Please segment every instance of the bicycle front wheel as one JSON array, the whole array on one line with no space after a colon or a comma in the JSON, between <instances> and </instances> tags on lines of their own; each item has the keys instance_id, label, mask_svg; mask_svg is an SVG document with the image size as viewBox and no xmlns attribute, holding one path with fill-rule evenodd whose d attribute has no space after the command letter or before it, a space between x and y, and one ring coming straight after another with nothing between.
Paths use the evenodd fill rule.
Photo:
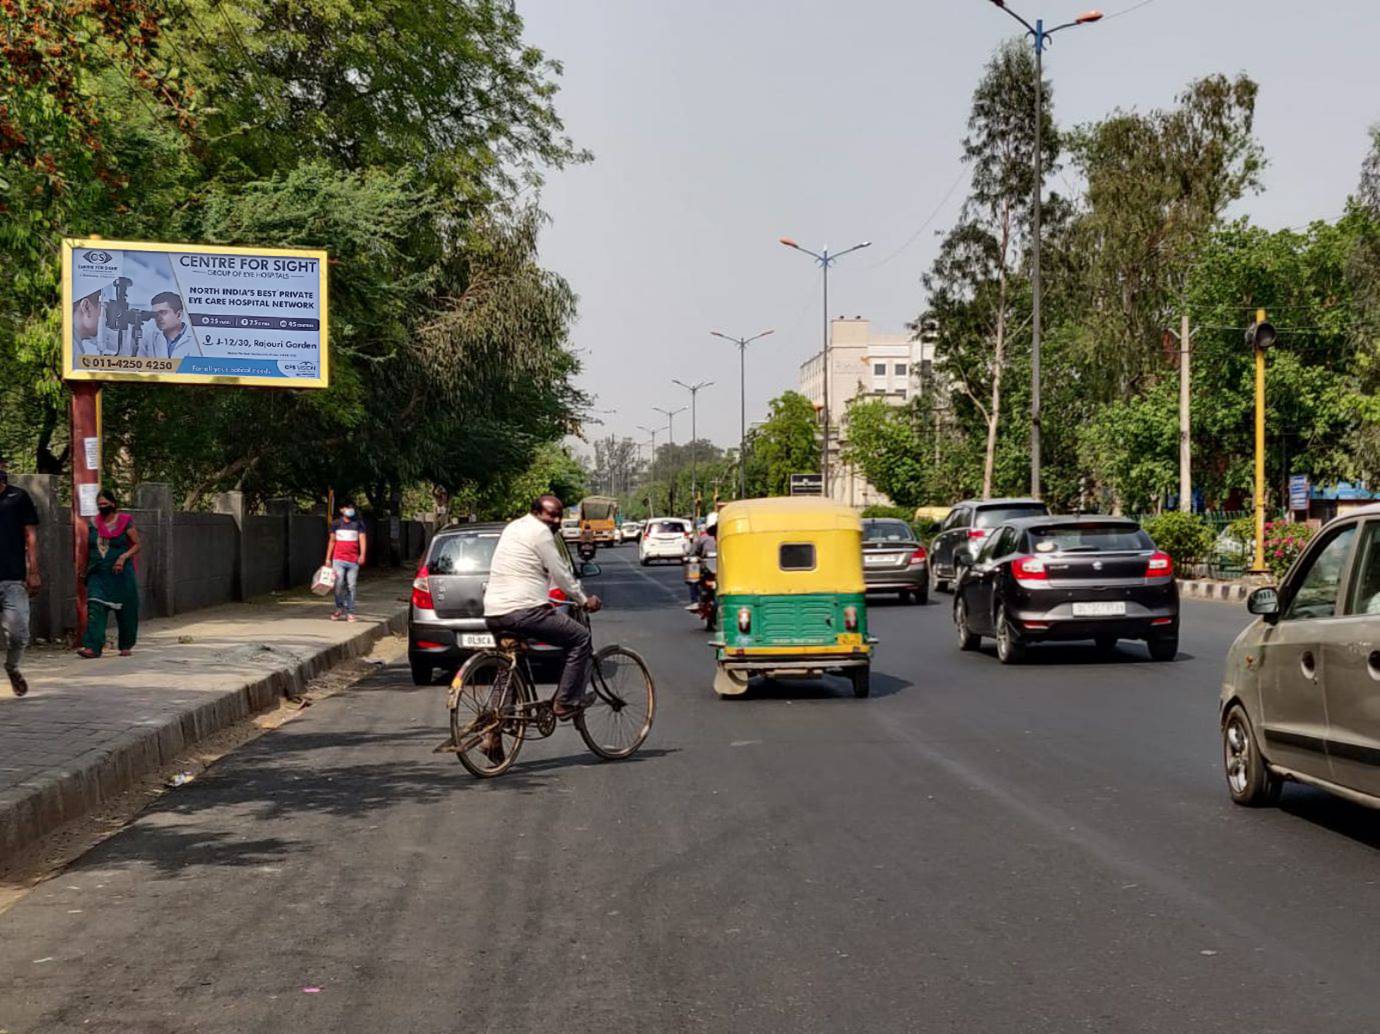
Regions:
<instances>
[{"instance_id":1,"label":"bicycle front wheel","mask_svg":"<svg viewBox=\"0 0 1380 1034\"><path fill-rule=\"evenodd\" d=\"M614 760L628 758L639 748L648 735L654 718L655 706L654 682L646 663L638 654L621 646L610 645L595 654L591 686L597 699L575 719L575 725L589 749L601 758Z\"/></svg>"},{"instance_id":2,"label":"bicycle front wheel","mask_svg":"<svg viewBox=\"0 0 1380 1034\"><path fill-rule=\"evenodd\" d=\"M452 689L453 703L450 713L452 737L458 759L470 773L480 778L490 778L503 774L512 766L520 750L525 735L524 698L524 683L513 660L503 653L478 653L468 660L457 675Z\"/></svg>"}]
</instances>

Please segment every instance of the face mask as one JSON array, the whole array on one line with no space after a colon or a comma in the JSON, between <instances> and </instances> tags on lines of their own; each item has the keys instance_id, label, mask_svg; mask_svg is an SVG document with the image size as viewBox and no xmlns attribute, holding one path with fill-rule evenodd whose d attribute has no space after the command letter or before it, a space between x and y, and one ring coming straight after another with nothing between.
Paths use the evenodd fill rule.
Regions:
<instances>
[{"instance_id":1,"label":"face mask","mask_svg":"<svg viewBox=\"0 0 1380 1034\"><path fill-rule=\"evenodd\" d=\"M98 505L99 512L104 515L107 515L115 512L117 508L112 504L106 503L102 503Z\"/></svg>"},{"instance_id":2,"label":"face mask","mask_svg":"<svg viewBox=\"0 0 1380 1034\"><path fill-rule=\"evenodd\" d=\"M347 508L342 511L344 516L351 519L355 516L356 512L354 508Z\"/></svg>"}]
</instances>

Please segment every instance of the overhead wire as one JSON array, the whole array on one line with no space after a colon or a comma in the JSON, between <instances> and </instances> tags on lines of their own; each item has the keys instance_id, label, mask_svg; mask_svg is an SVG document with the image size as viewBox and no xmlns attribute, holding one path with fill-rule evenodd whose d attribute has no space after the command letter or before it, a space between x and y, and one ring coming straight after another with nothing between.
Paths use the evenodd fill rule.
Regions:
<instances>
[{"instance_id":1,"label":"overhead wire","mask_svg":"<svg viewBox=\"0 0 1380 1034\"><path fill-rule=\"evenodd\" d=\"M885 266L911 247L940 214L962 182L968 178L969 172L968 166L964 165L957 176L933 211L905 242L885 257L873 265L865 267L864 271L871 271Z\"/></svg>"}]
</instances>

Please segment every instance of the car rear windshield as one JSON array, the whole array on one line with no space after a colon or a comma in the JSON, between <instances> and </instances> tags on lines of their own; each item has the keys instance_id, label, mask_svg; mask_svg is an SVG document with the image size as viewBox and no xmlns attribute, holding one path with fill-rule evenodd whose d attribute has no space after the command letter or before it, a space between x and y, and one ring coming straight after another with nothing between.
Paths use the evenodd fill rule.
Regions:
<instances>
[{"instance_id":1,"label":"car rear windshield","mask_svg":"<svg viewBox=\"0 0 1380 1034\"><path fill-rule=\"evenodd\" d=\"M652 523L651 530L651 534L675 534L682 535L686 532L686 527L682 522L676 521L660 521Z\"/></svg>"},{"instance_id":2,"label":"car rear windshield","mask_svg":"<svg viewBox=\"0 0 1380 1034\"><path fill-rule=\"evenodd\" d=\"M1043 504L1037 503L981 508L976 512L975 526L979 528L994 528L1010 520L1028 517L1046 515L1049 509Z\"/></svg>"},{"instance_id":3,"label":"car rear windshield","mask_svg":"<svg viewBox=\"0 0 1380 1034\"><path fill-rule=\"evenodd\" d=\"M1037 552L1094 552L1147 550L1154 548L1150 537L1138 526L1126 524L1112 524L1098 525L1081 524L1065 526L1051 526L1028 529L1027 533L1031 550Z\"/></svg>"},{"instance_id":4,"label":"car rear windshield","mask_svg":"<svg viewBox=\"0 0 1380 1034\"><path fill-rule=\"evenodd\" d=\"M887 520L885 521L870 521L865 523L863 533L865 542L886 542L907 543L915 541L915 537L910 527L901 520Z\"/></svg>"},{"instance_id":5,"label":"car rear windshield","mask_svg":"<svg viewBox=\"0 0 1380 1034\"><path fill-rule=\"evenodd\" d=\"M484 573L489 571L492 557L498 541L498 532L486 534L470 534L443 536L436 539L426 566L430 575L455 575Z\"/></svg>"}]
</instances>

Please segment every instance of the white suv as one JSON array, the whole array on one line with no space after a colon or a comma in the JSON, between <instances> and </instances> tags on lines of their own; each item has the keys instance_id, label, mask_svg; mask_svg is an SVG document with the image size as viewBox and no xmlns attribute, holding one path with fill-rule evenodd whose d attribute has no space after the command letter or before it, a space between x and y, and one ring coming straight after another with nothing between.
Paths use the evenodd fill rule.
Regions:
<instances>
[{"instance_id":1,"label":"white suv","mask_svg":"<svg viewBox=\"0 0 1380 1034\"><path fill-rule=\"evenodd\" d=\"M691 539L691 525L689 521L681 518L654 518L647 521L639 542L639 561L645 567L655 560L669 560L679 563L686 557Z\"/></svg>"}]
</instances>

